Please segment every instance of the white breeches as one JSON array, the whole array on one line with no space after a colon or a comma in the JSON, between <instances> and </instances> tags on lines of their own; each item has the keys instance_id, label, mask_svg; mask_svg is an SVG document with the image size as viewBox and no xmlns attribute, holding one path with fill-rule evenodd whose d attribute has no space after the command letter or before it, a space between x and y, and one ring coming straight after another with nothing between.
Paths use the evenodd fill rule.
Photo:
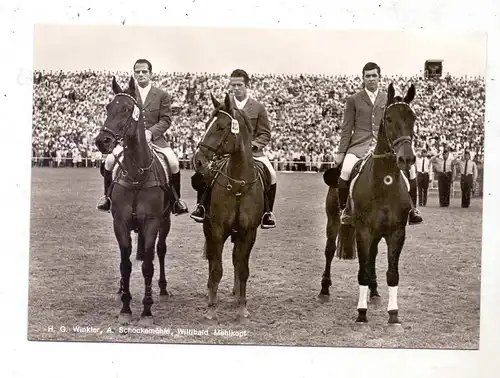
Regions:
<instances>
[{"instance_id":1,"label":"white breeches","mask_svg":"<svg viewBox=\"0 0 500 378\"><path fill-rule=\"evenodd\" d=\"M416 177L416 166L414 165L412 165L409 171L409 176L410 180L414 180Z\"/></svg>"},{"instance_id":2,"label":"white breeches","mask_svg":"<svg viewBox=\"0 0 500 378\"><path fill-rule=\"evenodd\" d=\"M154 146L154 150L161 153L159 155L162 161L164 156L165 156L170 168L172 174L178 173L180 169L179 166L179 162L174 152L170 147L163 148L157 147L159 146ZM117 155L123 150L123 146L119 144L114 149L112 154L108 154L105 161L105 170L112 171L115 165L115 156L113 155ZM167 162L161 161L162 165L163 165Z\"/></svg>"},{"instance_id":3,"label":"white breeches","mask_svg":"<svg viewBox=\"0 0 500 378\"><path fill-rule=\"evenodd\" d=\"M257 157L254 156L254 159L259 161L263 162L269 171L271 176L271 185L277 184L276 183L276 172L274 169L267 156Z\"/></svg>"},{"instance_id":4,"label":"white breeches","mask_svg":"<svg viewBox=\"0 0 500 378\"><path fill-rule=\"evenodd\" d=\"M360 159L361 158L359 158L353 154L349 153L345 155L343 162L342 169L340 177L345 181L348 181L352 170L354 166Z\"/></svg>"},{"instance_id":5,"label":"white breeches","mask_svg":"<svg viewBox=\"0 0 500 378\"><path fill-rule=\"evenodd\" d=\"M352 154L346 154L344 159L343 162L341 174L340 176L343 180L348 181L352 170L354 166L354 165L361 159ZM412 180L416 178L416 169L415 165L412 165L409 171L409 176L410 180Z\"/></svg>"}]
</instances>

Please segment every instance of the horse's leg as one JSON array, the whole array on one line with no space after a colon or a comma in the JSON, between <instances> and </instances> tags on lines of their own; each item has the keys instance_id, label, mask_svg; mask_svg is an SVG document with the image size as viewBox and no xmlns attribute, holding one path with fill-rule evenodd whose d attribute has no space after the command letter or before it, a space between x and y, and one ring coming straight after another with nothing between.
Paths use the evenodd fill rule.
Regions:
<instances>
[{"instance_id":1,"label":"horse's leg","mask_svg":"<svg viewBox=\"0 0 500 378\"><path fill-rule=\"evenodd\" d=\"M370 299L376 302L380 300L380 296L378 292L377 278L376 273L376 260L378 252L378 245L382 237L378 237L373 239L370 246L369 257L370 280L369 285L370 295L369 293Z\"/></svg>"},{"instance_id":2,"label":"horse's leg","mask_svg":"<svg viewBox=\"0 0 500 378\"><path fill-rule=\"evenodd\" d=\"M398 269L399 265L399 259L405 240L405 227L401 227L391 233L387 239L388 251L388 260L387 281L389 293L388 306L389 321L388 322L389 326L394 326L401 329L401 325L398 317L398 311L397 296L399 280L399 273Z\"/></svg>"},{"instance_id":3,"label":"horse's leg","mask_svg":"<svg viewBox=\"0 0 500 378\"><path fill-rule=\"evenodd\" d=\"M113 222L114 232L119 245L121 257L120 268L121 275L120 286L120 291L122 304L122 308L119 315L119 321L123 323L131 322L132 312L130 306L130 302L132 298L130 292L130 277L132 269L132 264L130 258L132 250L132 242L130 232L127 228L126 223L115 219Z\"/></svg>"},{"instance_id":4,"label":"horse's leg","mask_svg":"<svg viewBox=\"0 0 500 378\"><path fill-rule=\"evenodd\" d=\"M141 228L144 236L144 259L142 265L142 270L145 286L145 293L143 299L143 310L140 323L144 326L149 326L153 324L153 316L151 310L151 308L154 302L152 295L152 281L154 273L154 268L155 244L158 231L160 227L161 220L153 218L145 220Z\"/></svg>"},{"instance_id":5,"label":"horse's leg","mask_svg":"<svg viewBox=\"0 0 500 378\"><path fill-rule=\"evenodd\" d=\"M247 282L249 275L249 258L256 239L257 229L247 229L239 235L235 243L233 254L236 260L235 269L236 269L239 283L239 296L238 300L239 308L239 318L240 322L244 323L249 315L247 308L246 290Z\"/></svg>"},{"instance_id":6,"label":"horse's leg","mask_svg":"<svg viewBox=\"0 0 500 378\"><path fill-rule=\"evenodd\" d=\"M169 294L167 290L167 282L165 274L165 258L167 250L166 240L170 231L171 225L171 221L170 214L166 214L162 222L159 232L158 240L157 245L157 253L159 262L160 272L160 277L158 282L160 290L160 298L166 298Z\"/></svg>"},{"instance_id":7,"label":"horse's leg","mask_svg":"<svg viewBox=\"0 0 500 378\"><path fill-rule=\"evenodd\" d=\"M209 238L206 238L206 253L209 264L209 275L207 284L208 292L208 306L207 311L205 314L205 318L211 321L217 322L216 306L217 302L217 293L219 284L223 274L222 255L224 242L227 237L223 235L224 231L221 226L212 225L211 230L212 233Z\"/></svg>"},{"instance_id":8,"label":"horse's leg","mask_svg":"<svg viewBox=\"0 0 500 378\"><path fill-rule=\"evenodd\" d=\"M233 289L232 293L234 296L239 295L239 286L240 288L239 281L238 268L237 249L237 245L235 242L233 249L232 259L234 270L234 280Z\"/></svg>"},{"instance_id":9,"label":"horse's leg","mask_svg":"<svg viewBox=\"0 0 500 378\"><path fill-rule=\"evenodd\" d=\"M367 227L358 227L356 230L356 240L358 253L359 265L358 277L359 293L358 306L357 304L358 316L355 322L363 324L368 322L367 317L367 308L368 286L370 282L369 255L372 239L370 231Z\"/></svg>"},{"instance_id":10,"label":"horse's leg","mask_svg":"<svg viewBox=\"0 0 500 378\"><path fill-rule=\"evenodd\" d=\"M326 230L327 238L325 249L325 268L322 277L321 285L322 287L320 293L317 297L322 301L327 301L330 294L329 289L331 285L331 265L336 249L336 241L339 230L340 224L340 220L338 214L337 216L327 213L327 226Z\"/></svg>"}]
</instances>

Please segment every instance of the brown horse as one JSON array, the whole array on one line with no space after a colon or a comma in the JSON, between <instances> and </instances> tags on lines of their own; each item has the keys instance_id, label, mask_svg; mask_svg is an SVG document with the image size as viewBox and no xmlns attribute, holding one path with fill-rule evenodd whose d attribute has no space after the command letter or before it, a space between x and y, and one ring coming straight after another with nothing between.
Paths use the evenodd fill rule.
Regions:
<instances>
[{"instance_id":1,"label":"brown horse","mask_svg":"<svg viewBox=\"0 0 500 378\"><path fill-rule=\"evenodd\" d=\"M154 324L151 309L153 303L152 292L152 281L154 273L154 248L158 236L157 251L160 267L160 276L159 280L160 296L168 296L165 270L166 240L171 227L170 210L174 200L173 193L167 185L167 178L158 158L147 143L144 124L139 116L140 112L137 101L134 81L131 77L128 89L122 90L113 76L112 88L115 94L114 98L107 106L107 118L95 141L96 146L104 154L112 153L115 146L123 139L123 162L116 158L119 166L113 184L110 198L112 202L111 210L115 235L118 242L121 254L120 272L121 276L119 294L121 294L122 306L119 317L120 322L131 322L132 312L130 306L131 296L129 288L132 265L130 258L132 249L131 231L138 231L137 260L143 261L142 269L145 285L145 292L143 300L143 311L141 315L141 324L146 325Z\"/></svg>"},{"instance_id":2,"label":"brown horse","mask_svg":"<svg viewBox=\"0 0 500 378\"><path fill-rule=\"evenodd\" d=\"M330 268L336 249L336 239L339 235L339 247L338 258L355 259L357 250L359 258L359 270L358 274L359 294L357 324L367 324L367 306L368 288L371 301L380 300L377 285L375 264L380 240L385 238L388 248L388 261L387 282L389 289L388 311L390 328L402 329L398 317L397 293L399 280L399 258L404 245L408 215L411 205L408 180L401 171L408 171L416 160L412 147L412 142L414 135L414 124L416 117L409 105L415 95L415 88L412 84L404 99L396 98L393 86L391 83L388 89L388 100L381 123L374 152L363 161L360 173L352 179L350 193L354 226L340 225L338 191L336 184L339 174L338 166L325 174L325 182L330 186L326 199L327 227L327 241L325 249L326 262L321 284L320 299L324 300L328 299L331 283Z\"/></svg>"},{"instance_id":3,"label":"brown horse","mask_svg":"<svg viewBox=\"0 0 500 378\"><path fill-rule=\"evenodd\" d=\"M207 129L195 152L193 160L196 171L202 175L211 189L208 212L203 225L205 240L205 255L209 262L208 293L208 307L205 317L210 321L217 322L216 305L218 287L223 274L222 255L224 245L229 235L234 245L233 251L234 279L233 294L239 295L239 320L244 323L248 316L246 291L249 274L249 259L264 212L264 188L270 179L263 169L263 164L254 160L251 145L252 135L250 119L241 111L234 108L227 93L223 105L211 95L215 109L207 125Z\"/></svg>"}]
</instances>

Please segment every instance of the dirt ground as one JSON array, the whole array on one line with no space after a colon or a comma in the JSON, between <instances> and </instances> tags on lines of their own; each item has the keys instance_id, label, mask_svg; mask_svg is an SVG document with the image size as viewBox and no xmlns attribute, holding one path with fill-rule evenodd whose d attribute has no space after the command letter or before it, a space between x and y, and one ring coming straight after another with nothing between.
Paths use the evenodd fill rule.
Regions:
<instances>
[{"instance_id":1,"label":"dirt ground","mask_svg":"<svg viewBox=\"0 0 500 378\"><path fill-rule=\"evenodd\" d=\"M479 345L482 200L473 197L470 209L460 209L460 198L452 199L450 208L439 208L436 195L431 195L427 208L421 208L425 223L407 228L407 240L400 259L400 281L398 302L404 333L390 334L386 332L388 294L385 273L387 267L385 242L380 244L377 271L382 302L379 307L368 307L370 329L359 331L353 325L357 312L357 261L333 261L330 302L322 304L317 301L324 264L325 224L324 202L327 190L320 173L278 173L278 191L275 209L278 227L272 230L260 230L251 257L248 290L248 306L251 316L249 325L238 325L237 307L231 294L233 275L229 240L224 251L224 274L219 291L219 326L205 325L202 315L206 307L207 262L201 256L203 241L202 227L187 216L174 217L169 239L166 264L168 288L172 296L161 303L158 299L158 265L155 259L154 301L155 329L162 330L163 334L144 334L138 323L144 286L139 262L135 261L135 247L131 283L133 320L129 333L124 332L117 320L120 305L115 294L119 284L119 252L113 232L111 215L96 211L95 205L102 192L102 179L97 169L32 168L32 187L29 314L28 340L102 341L125 342L237 344L364 347L477 349ZM182 196L192 211L195 202L195 193L190 186L191 171L182 171ZM209 331L209 335L180 335L179 330ZM77 332L74 326L98 328L89 332ZM230 331L231 335L211 334L214 330Z\"/></svg>"}]
</instances>

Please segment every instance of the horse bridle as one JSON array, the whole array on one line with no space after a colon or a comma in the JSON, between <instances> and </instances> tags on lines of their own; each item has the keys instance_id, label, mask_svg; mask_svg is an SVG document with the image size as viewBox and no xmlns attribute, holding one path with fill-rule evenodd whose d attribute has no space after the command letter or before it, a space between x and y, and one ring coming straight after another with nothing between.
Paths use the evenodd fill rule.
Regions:
<instances>
[{"instance_id":1,"label":"horse bridle","mask_svg":"<svg viewBox=\"0 0 500 378\"><path fill-rule=\"evenodd\" d=\"M218 153L221 147L226 144L230 134L236 134L230 126L216 148L204 143L202 139L197 145L198 148L202 147L214 153L214 155L211 160L209 164L209 169L212 170L212 164L218 160L230 154L228 153L221 155ZM255 174L255 178L252 182L247 182L243 180L238 180L231 177L222 172L221 167L217 167L214 171L219 174L223 176L230 181L243 187L252 185L258 180L258 176L259 175ZM230 118L232 124L234 122L238 122L232 115L225 111L218 109L214 115L211 123L207 130L211 127L213 123L216 119L216 115L220 112ZM233 185L229 184L225 186L228 191L232 191L232 186ZM236 194L241 196L241 191Z\"/></svg>"},{"instance_id":2,"label":"horse bridle","mask_svg":"<svg viewBox=\"0 0 500 378\"><path fill-rule=\"evenodd\" d=\"M103 125L100 132L104 131L112 135L115 141L118 141L119 144L122 141L123 137L120 137L120 135L124 129L128 128L132 122L132 119L136 110L135 111L136 107L138 110L138 104L136 99L132 96L128 94L124 93L117 93L111 102L113 102L116 98L117 97L121 96L130 98L133 101L134 105L134 110L131 114L129 118L127 120L120 128L117 133ZM139 121L137 120L133 119L135 120L133 121Z\"/></svg>"},{"instance_id":3,"label":"horse bridle","mask_svg":"<svg viewBox=\"0 0 500 378\"><path fill-rule=\"evenodd\" d=\"M126 97L132 100L134 104L134 108L128 119L126 120L120 128L117 133L103 125L100 132L106 132L112 135L113 138L116 143L115 146L123 141L123 137L120 137L120 134L127 128L131 125L132 121L138 123L140 111L139 106L136 99L132 96L126 93L117 93L111 102L113 102L118 96ZM133 159L132 161L138 168L137 170L139 175L143 175L147 171L151 170L154 160L152 155L151 160L149 166L144 168L139 166ZM128 176L128 172L122 164L116 154L112 153L116 161L122 170L123 176Z\"/></svg>"},{"instance_id":4,"label":"horse bridle","mask_svg":"<svg viewBox=\"0 0 500 378\"><path fill-rule=\"evenodd\" d=\"M207 144L203 143L203 140L198 143L197 148L202 147L214 153L214 158L211 160L216 160L216 159L221 157L221 156L218 152L222 146L226 144L228 139L231 132L231 128L228 128L228 129L221 140L217 148L215 148ZM219 109L214 115L210 127L209 125L209 129L213 123L216 119L216 114L221 113L227 116L231 121L231 122L235 121L235 118L228 113L224 111Z\"/></svg>"},{"instance_id":5,"label":"horse bridle","mask_svg":"<svg viewBox=\"0 0 500 378\"><path fill-rule=\"evenodd\" d=\"M384 134L386 139L387 144L391 150L384 154L373 154L372 156L375 158L387 158L385 157L391 158L396 156L397 152L401 146L405 143L409 143L411 145L414 136L402 136L395 139L391 141L388 136L386 130L384 130ZM411 107L405 102L396 102L392 104L385 108L383 116L383 125L385 129L385 116L387 111L392 107L396 105L404 105L411 111L414 116L415 114Z\"/></svg>"}]
</instances>

